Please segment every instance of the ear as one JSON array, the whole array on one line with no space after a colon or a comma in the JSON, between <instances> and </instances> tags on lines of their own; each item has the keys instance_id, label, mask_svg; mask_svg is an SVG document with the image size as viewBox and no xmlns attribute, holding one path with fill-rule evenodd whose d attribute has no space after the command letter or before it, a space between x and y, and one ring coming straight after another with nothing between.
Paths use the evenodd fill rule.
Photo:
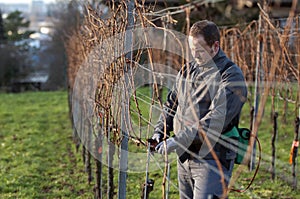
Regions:
<instances>
[{"instance_id":1,"label":"ear","mask_svg":"<svg viewBox=\"0 0 300 199\"><path fill-rule=\"evenodd\" d=\"M214 52L216 52L217 53L219 49L220 45L219 41L215 41L214 45L213 43L213 48Z\"/></svg>"}]
</instances>

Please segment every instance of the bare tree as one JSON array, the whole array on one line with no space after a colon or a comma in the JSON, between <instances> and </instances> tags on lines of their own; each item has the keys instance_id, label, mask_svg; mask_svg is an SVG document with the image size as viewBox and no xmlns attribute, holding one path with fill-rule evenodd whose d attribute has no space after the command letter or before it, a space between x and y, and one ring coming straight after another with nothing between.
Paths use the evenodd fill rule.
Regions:
<instances>
[{"instance_id":1,"label":"bare tree","mask_svg":"<svg viewBox=\"0 0 300 199\"><path fill-rule=\"evenodd\" d=\"M54 90L52 89L66 88L67 82L67 77L66 73L67 69L67 63L65 54L66 50L64 46L64 42L75 28L79 25L82 17L80 13L81 8L79 2L75 0L67 1L57 0L57 1L53 8L50 12L50 16L54 19L54 27L55 31L52 37L52 43L47 52L47 56L52 57L50 61L49 74L49 78L48 83L46 87L49 89Z\"/></svg>"}]
</instances>

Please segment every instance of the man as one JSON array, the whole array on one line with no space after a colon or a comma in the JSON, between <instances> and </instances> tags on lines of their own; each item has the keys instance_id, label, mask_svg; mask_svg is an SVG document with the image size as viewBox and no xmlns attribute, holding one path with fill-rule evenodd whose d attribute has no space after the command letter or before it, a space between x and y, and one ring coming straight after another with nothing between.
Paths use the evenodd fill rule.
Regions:
<instances>
[{"instance_id":1,"label":"man","mask_svg":"<svg viewBox=\"0 0 300 199\"><path fill-rule=\"evenodd\" d=\"M246 100L247 96L247 89L242 72L239 67L230 60L220 48L220 33L218 27L212 22L204 20L196 22L191 28L189 36L189 46L194 60L184 66L177 76L175 85L168 95L163 111L156 126L152 137L149 141L153 148L155 145L155 151L164 155L176 150L178 157L178 177L180 198L196 199L219 198L227 198L226 191L232 173L236 151L232 146L222 135L232 130L238 123L242 107ZM174 131L174 137L170 137L170 131Z\"/></svg>"}]
</instances>

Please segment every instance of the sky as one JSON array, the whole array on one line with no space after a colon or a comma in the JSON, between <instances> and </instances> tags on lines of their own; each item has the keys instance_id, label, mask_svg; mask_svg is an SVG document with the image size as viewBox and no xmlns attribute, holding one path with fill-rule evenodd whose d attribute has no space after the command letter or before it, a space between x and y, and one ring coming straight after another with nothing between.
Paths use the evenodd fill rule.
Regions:
<instances>
[{"instance_id":1,"label":"sky","mask_svg":"<svg viewBox=\"0 0 300 199\"><path fill-rule=\"evenodd\" d=\"M26 3L30 4L32 0L0 0L0 3ZM48 3L55 2L55 0L44 0L45 3Z\"/></svg>"}]
</instances>

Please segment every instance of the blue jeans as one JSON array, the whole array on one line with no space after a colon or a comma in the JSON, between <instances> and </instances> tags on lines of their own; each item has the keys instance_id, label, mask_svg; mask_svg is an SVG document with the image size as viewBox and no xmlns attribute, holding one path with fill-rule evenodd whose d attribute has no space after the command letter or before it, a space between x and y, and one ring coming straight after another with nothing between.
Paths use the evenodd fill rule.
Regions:
<instances>
[{"instance_id":1,"label":"blue jeans","mask_svg":"<svg viewBox=\"0 0 300 199\"><path fill-rule=\"evenodd\" d=\"M222 196L223 192L220 173L215 160L212 159L208 160L200 159L202 160L194 159L186 160L183 164L179 160L177 165L178 169L178 179L179 185L180 199L210 199L217 198ZM230 160L229 169L228 169L223 166L222 167L224 174L225 182L225 186L227 190L227 188L231 177L234 164L234 160Z\"/></svg>"}]
</instances>

